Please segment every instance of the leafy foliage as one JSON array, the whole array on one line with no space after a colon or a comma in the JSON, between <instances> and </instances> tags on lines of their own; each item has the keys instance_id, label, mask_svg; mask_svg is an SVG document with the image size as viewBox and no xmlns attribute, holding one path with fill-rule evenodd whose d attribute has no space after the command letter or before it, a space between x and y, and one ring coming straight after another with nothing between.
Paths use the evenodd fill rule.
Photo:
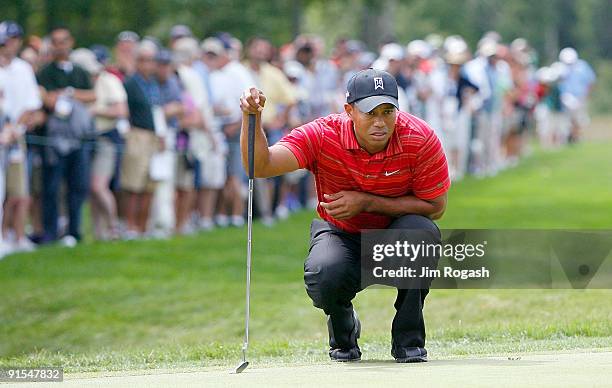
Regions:
<instances>
[{"instance_id":1,"label":"leafy foliage","mask_svg":"<svg viewBox=\"0 0 612 388\"><path fill-rule=\"evenodd\" d=\"M121 30L130 29L142 34L153 34L166 41L169 28L176 23L188 24L199 38L219 31L228 31L244 40L255 35L267 36L276 44L287 42L300 32L319 33L325 37L329 46L337 37L344 36L363 39L372 49L389 35L394 35L401 42L423 37L429 33L460 34L473 44L488 30L498 30L506 41L522 36L528 39L549 62L562 46L573 45L590 60L612 57L612 28L609 22L610 9L608 0L553 0L537 2L529 0L468 0L461 2L442 0L338 0L329 2L318 0L285 1L281 0L226 0L142 0L136 1L114 0L24 0L18 1L0 0L3 17L15 19L25 26L29 34L43 34L54 24L67 25L73 29L80 45L96 43L112 44L115 36Z\"/></svg>"}]
</instances>

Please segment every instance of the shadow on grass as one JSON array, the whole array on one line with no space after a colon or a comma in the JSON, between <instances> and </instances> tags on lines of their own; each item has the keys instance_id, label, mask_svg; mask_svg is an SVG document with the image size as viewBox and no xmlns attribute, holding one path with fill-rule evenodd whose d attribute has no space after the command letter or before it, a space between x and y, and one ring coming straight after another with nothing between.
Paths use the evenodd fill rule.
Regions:
<instances>
[{"instance_id":1,"label":"shadow on grass","mask_svg":"<svg viewBox=\"0 0 612 388\"><path fill-rule=\"evenodd\" d=\"M510 358L505 359L499 358L488 358L484 359L480 358L455 359L451 360L438 359L430 360L424 363L398 363L393 360L376 359L366 360L362 360L358 362L344 364L350 369L369 371L376 368L384 369L411 368L433 367L450 366L513 366L541 365L553 362L551 361L514 359Z\"/></svg>"}]
</instances>

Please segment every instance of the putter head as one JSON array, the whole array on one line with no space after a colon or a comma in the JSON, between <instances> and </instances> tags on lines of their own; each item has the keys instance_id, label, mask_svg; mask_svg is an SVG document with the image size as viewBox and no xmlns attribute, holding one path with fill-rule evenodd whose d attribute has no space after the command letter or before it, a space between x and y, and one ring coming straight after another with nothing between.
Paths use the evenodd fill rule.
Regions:
<instances>
[{"instance_id":1,"label":"putter head","mask_svg":"<svg viewBox=\"0 0 612 388\"><path fill-rule=\"evenodd\" d=\"M242 372L243 371L248 367L249 363L248 361L242 361L235 369L235 373L237 374Z\"/></svg>"}]
</instances>

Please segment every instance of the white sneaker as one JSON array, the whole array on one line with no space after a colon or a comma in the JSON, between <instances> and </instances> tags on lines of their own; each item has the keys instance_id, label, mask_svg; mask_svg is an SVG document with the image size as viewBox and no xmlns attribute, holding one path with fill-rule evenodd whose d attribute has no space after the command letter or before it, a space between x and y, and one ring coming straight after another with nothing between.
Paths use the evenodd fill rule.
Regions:
<instances>
[{"instance_id":1,"label":"white sneaker","mask_svg":"<svg viewBox=\"0 0 612 388\"><path fill-rule=\"evenodd\" d=\"M17 241L16 236L13 230L11 228L6 234L6 235L4 239L5 243L14 245Z\"/></svg>"},{"instance_id":2,"label":"white sneaker","mask_svg":"<svg viewBox=\"0 0 612 388\"><path fill-rule=\"evenodd\" d=\"M35 245L28 239L24 237L19 240L13 244L13 250L16 252L31 252L35 250Z\"/></svg>"},{"instance_id":3,"label":"white sneaker","mask_svg":"<svg viewBox=\"0 0 612 388\"><path fill-rule=\"evenodd\" d=\"M120 237L121 236L128 230L125 221L121 220L120 219L117 223L117 231Z\"/></svg>"},{"instance_id":4,"label":"white sneaker","mask_svg":"<svg viewBox=\"0 0 612 388\"><path fill-rule=\"evenodd\" d=\"M122 233L121 238L126 241L130 241L139 239L141 236L139 232L132 230L127 229Z\"/></svg>"},{"instance_id":5,"label":"white sneaker","mask_svg":"<svg viewBox=\"0 0 612 388\"><path fill-rule=\"evenodd\" d=\"M75 237L71 235L66 235L60 239L60 245L71 248L75 247L77 245L77 241Z\"/></svg>"},{"instance_id":6,"label":"white sneaker","mask_svg":"<svg viewBox=\"0 0 612 388\"><path fill-rule=\"evenodd\" d=\"M198 222L198 226L200 230L205 231L209 231L213 229L214 229L215 225L212 219L208 217L202 217Z\"/></svg>"},{"instance_id":7,"label":"white sneaker","mask_svg":"<svg viewBox=\"0 0 612 388\"><path fill-rule=\"evenodd\" d=\"M275 213L277 218L281 220L284 220L288 218L290 214L290 212L288 208L284 205L280 205L276 207Z\"/></svg>"},{"instance_id":8,"label":"white sneaker","mask_svg":"<svg viewBox=\"0 0 612 388\"><path fill-rule=\"evenodd\" d=\"M231 217L231 225L235 227L243 227L245 223L244 218L241 216L239 216L235 215Z\"/></svg>"},{"instance_id":9,"label":"white sneaker","mask_svg":"<svg viewBox=\"0 0 612 388\"><path fill-rule=\"evenodd\" d=\"M170 238L170 237L172 233L162 228L156 228L154 229L149 231L140 237L143 239L146 240L164 240Z\"/></svg>"},{"instance_id":10,"label":"white sneaker","mask_svg":"<svg viewBox=\"0 0 612 388\"><path fill-rule=\"evenodd\" d=\"M2 259L13 252L12 246L3 241L0 240L0 260Z\"/></svg>"},{"instance_id":11,"label":"white sneaker","mask_svg":"<svg viewBox=\"0 0 612 388\"><path fill-rule=\"evenodd\" d=\"M275 221L273 217L269 216L265 216L261 218L261 222L264 226L268 227L272 227L275 223Z\"/></svg>"},{"instance_id":12,"label":"white sneaker","mask_svg":"<svg viewBox=\"0 0 612 388\"><path fill-rule=\"evenodd\" d=\"M184 236L194 235L196 232L196 230L193 225L189 222L185 224L178 232L179 235L186 235Z\"/></svg>"},{"instance_id":13,"label":"white sneaker","mask_svg":"<svg viewBox=\"0 0 612 388\"><path fill-rule=\"evenodd\" d=\"M229 226L230 222L230 220L228 216L223 214L220 214L215 217L215 223L220 227L225 227Z\"/></svg>"}]
</instances>

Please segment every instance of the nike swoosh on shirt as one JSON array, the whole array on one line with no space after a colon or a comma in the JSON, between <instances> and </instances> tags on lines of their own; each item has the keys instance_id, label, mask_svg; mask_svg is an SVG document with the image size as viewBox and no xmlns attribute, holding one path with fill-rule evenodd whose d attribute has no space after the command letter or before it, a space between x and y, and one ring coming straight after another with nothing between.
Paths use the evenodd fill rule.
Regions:
<instances>
[{"instance_id":1,"label":"nike swoosh on shirt","mask_svg":"<svg viewBox=\"0 0 612 388\"><path fill-rule=\"evenodd\" d=\"M389 176L393 175L399 172L400 171L399 169L391 172L385 172L384 175L388 177Z\"/></svg>"}]
</instances>

